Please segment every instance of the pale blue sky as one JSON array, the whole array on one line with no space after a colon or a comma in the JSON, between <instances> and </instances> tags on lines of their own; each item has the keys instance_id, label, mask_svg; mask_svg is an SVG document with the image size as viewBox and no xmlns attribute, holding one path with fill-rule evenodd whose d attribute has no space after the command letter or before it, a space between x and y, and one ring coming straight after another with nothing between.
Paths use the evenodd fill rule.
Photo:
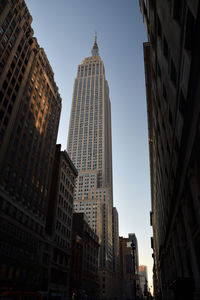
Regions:
<instances>
[{"instance_id":1,"label":"pale blue sky","mask_svg":"<svg viewBox=\"0 0 200 300\"><path fill-rule=\"evenodd\" d=\"M150 277L152 265L150 242L152 231L149 223L150 197L149 161L148 146L147 121L143 55L143 42L147 40L146 33L139 8L138 0L25 0L33 18L33 29L40 45L45 51L55 74L55 79L62 98L62 111L57 142L62 144L62 149L66 149L70 113L74 80L76 76L77 67L85 57L90 56L96 30L100 56L104 62L106 77L109 83L112 115L113 176L114 204L117 208L119 215L119 232L121 236L128 237L128 233L134 232L137 236L139 247L139 262L148 266L149 276Z\"/></svg>"}]
</instances>

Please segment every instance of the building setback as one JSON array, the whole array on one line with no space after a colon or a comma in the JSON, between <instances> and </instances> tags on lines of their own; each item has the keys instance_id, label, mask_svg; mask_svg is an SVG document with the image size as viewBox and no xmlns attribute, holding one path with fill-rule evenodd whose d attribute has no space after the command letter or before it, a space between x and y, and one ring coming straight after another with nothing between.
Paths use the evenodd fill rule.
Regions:
<instances>
[{"instance_id":1,"label":"building setback","mask_svg":"<svg viewBox=\"0 0 200 300\"><path fill-rule=\"evenodd\" d=\"M32 18L23 0L17 1L0 1L0 134L0 284L5 287L14 286L19 288L47 290L48 268L50 256L49 246L45 239L45 231L48 201L54 155L61 108L61 99L54 78L54 74L44 51L38 44L31 27Z\"/></svg>"},{"instance_id":2,"label":"building setback","mask_svg":"<svg viewBox=\"0 0 200 300\"><path fill-rule=\"evenodd\" d=\"M73 196L75 187L75 180L78 173L68 155L66 151L61 151L61 145L57 145L56 148L51 185L48 207L46 227L47 237L52 248L49 270L49 295L55 295L62 297L69 297L69 284L70 262L72 247L71 243L72 235L73 200Z\"/></svg>"},{"instance_id":3,"label":"building setback","mask_svg":"<svg viewBox=\"0 0 200 300\"><path fill-rule=\"evenodd\" d=\"M111 110L108 84L105 75L103 62L100 57L96 38L92 50L92 56L84 59L81 65L78 66L77 78L75 79L72 104L69 129L67 149L68 153L79 172L74 199L74 207L76 212L84 212L88 218L88 222L92 229L99 235L100 251L99 261L101 282L100 293L100 298L111 298L115 292L113 286L113 282L115 275L113 271L113 241L113 230L112 215L113 203L112 170L112 156L111 133Z\"/></svg>"},{"instance_id":4,"label":"building setback","mask_svg":"<svg viewBox=\"0 0 200 300\"><path fill-rule=\"evenodd\" d=\"M151 203L152 207L151 218L151 223L153 227L153 234L152 245L154 252L154 289L156 298L162 295L162 299L200 299L200 207L199 196L200 192L199 175L200 124L199 120L200 110L199 100L200 96L200 45L200 38L199 34L200 24L200 1L159 1L147 1L139 0L148 35L148 42L144 44L144 52L148 121L151 183Z\"/></svg>"}]
</instances>

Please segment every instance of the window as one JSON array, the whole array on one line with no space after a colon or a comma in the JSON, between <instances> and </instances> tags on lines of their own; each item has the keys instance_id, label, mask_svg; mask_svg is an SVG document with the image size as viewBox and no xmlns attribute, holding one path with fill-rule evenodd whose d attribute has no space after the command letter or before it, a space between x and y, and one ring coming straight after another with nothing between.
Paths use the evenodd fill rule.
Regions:
<instances>
[{"instance_id":1,"label":"window","mask_svg":"<svg viewBox=\"0 0 200 300\"><path fill-rule=\"evenodd\" d=\"M13 20L11 24L14 28L16 26L16 22Z\"/></svg>"},{"instance_id":2,"label":"window","mask_svg":"<svg viewBox=\"0 0 200 300\"><path fill-rule=\"evenodd\" d=\"M173 119L172 114L170 108L169 110L169 122L171 126L172 128L173 126Z\"/></svg>"},{"instance_id":3,"label":"window","mask_svg":"<svg viewBox=\"0 0 200 300\"><path fill-rule=\"evenodd\" d=\"M16 99L16 95L14 93L12 96L12 102L14 103Z\"/></svg>"},{"instance_id":4,"label":"window","mask_svg":"<svg viewBox=\"0 0 200 300\"><path fill-rule=\"evenodd\" d=\"M166 102L167 100L167 94L166 89L163 83L163 96L165 100Z\"/></svg>"},{"instance_id":5,"label":"window","mask_svg":"<svg viewBox=\"0 0 200 300\"><path fill-rule=\"evenodd\" d=\"M177 80L177 75L175 66L173 60L171 60L170 76L170 78L173 84L176 86Z\"/></svg>"},{"instance_id":6,"label":"window","mask_svg":"<svg viewBox=\"0 0 200 300\"><path fill-rule=\"evenodd\" d=\"M162 34L161 28L161 25L159 17L157 15L157 33L160 38Z\"/></svg>"},{"instance_id":7,"label":"window","mask_svg":"<svg viewBox=\"0 0 200 300\"><path fill-rule=\"evenodd\" d=\"M19 72L18 68L16 68L15 71L15 75L17 76ZM15 84L15 80L14 82L13 86Z\"/></svg>"},{"instance_id":8,"label":"window","mask_svg":"<svg viewBox=\"0 0 200 300\"><path fill-rule=\"evenodd\" d=\"M12 39L13 43L16 39L16 38L15 34L13 34Z\"/></svg>"},{"instance_id":9,"label":"window","mask_svg":"<svg viewBox=\"0 0 200 300\"><path fill-rule=\"evenodd\" d=\"M6 19L5 19L3 23L7 28L8 23Z\"/></svg>"},{"instance_id":10,"label":"window","mask_svg":"<svg viewBox=\"0 0 200 300\"><path fill-rule=\"evenodd\" d=\"M192 51L193 42L194 38L195 26L195 20L192 14L188 8L187 19L186 27L185 38L185 48L190 51L191 49Z\"/></svg>"},{"instance_id":11,"label":"window","mask_svg":"<svg viewBox=\"0 0 200 300\"><path fill-rule=\"evenodd\" d=\"M9 12L7 18L8 16L9 21L10 20L12 19L12 15L11 12Z\"/></svg>"},{"instance_id":12,"label":"window","mask_svg":"<svg viewBox=\"0 0 200 300\"><path fill-rule=\"evenodd\" d=\"M5 34L3 38L6 43L7 43L8 39L7 34L6 36Z\"/></svg>"},{"instance_id":13,"label":"window","mask_svg":"<svg viewBox=\"0 0 200 300\"><path fill-rule=\"evenodd\" d=\"M181 19L183 6L184 1L180 0L174 0L173 3L173 17L179 24L181 23Z\"/></svg>"},{"instance_id":14,"label":"window","mask_svg":"<svg viewBox=\"0 0 200 300\"><path fill-rule=\"evenodd\" d=\"M157 63L157 72L160 79L161 77L161 71L159 63Z\"/></svg>"},{"instance_id":15,"label":"window","mask_svg":"<svg viewBox=\"0 0 200 300\"><path fill-rule=\"evenodd\" d=\"M22 61L20 59L18 62L18 66L21 67L22 63Z\"/></svg>"},{"instance_id":16,"label":"window","mask_svg":"<svg viewBox=\"0 0 200 300\"><path fill-rule=\"evenodd\" d=\"M3 51L5 47L3 43L0 43L0 47L2 50Z\"/></svg>"},{"instance_id":17,"label":"window","mask_svg":"<svg viewBox=\"0 0 200 300\"><path fill-rule=\"evenodd\" d=\"M8 45L11 50L13 46L11 42L10 41Z\"/></svg>"},{"instance_id":18,"label":"window","mask_svg":"<svg viewBox=\"0 0 200 300\"><path fill-rule=\"evenodd\" d=\"M0 35L2 35L4 31L2 27L0 27Z\"/></svg>"},{"instance_id":19,"label":"window","mask_svg":"<svg viewBox=\"0 0 200 300\"><path fill-rule=\"evenodd\" d=\"M179 110L182 116L183 117L184 117L186 110L186 101L182 91L181 89L180 95L179 106Z\"/></svg>"},{"instance_id":20,"label":"window","mask_svg":"<svg viewBox=\"0 0 200 300\"><path fill-rule=\"evenodd\" d=\"M169 53L168 44L165 38L165 35L163 38L163 51L164 55L166 58L167 60Z\"/></svg>"},{"instance_id":21,"label":"window","mask_svg":"<svg viewBox=\"0 0 200 300\"><path fill-rule=\"evenodd\" d=\"M0 110L0 120L2 120L4 115L4 111L2 110Z\"/></svg>"},{"instance_id":22,"label":"window","mask_svg":"<svg viewBox=\"0 0 200 300\"><path fill-rule=\"evenodd\" d=\"M3 88L6 89L8 85L7 81L5 80L3 84Z\"/></svg>"}]
</instances>

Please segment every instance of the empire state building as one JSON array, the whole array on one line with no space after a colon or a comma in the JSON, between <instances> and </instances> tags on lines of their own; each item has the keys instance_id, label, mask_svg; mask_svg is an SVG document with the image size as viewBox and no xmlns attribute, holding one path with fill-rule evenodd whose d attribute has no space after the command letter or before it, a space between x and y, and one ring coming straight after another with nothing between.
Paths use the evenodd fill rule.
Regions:
<instances>
[{"instance_id":1,"label":"empire state building","mask_svg":"<svg viewBox=\"0 0 200 300\"><path fill-rule=\"evenodd\" d=\"M100 268L113 271L113 223L112 216L113 208L112 175L112 155L111 132L111 109L108 84L105 75L104 65L99 55L99 51L95 35L95 40L91 51L92 56L85 58L78 67L77 75L74 85L73 95L68 138L67 150L72 160L79 172L74 199L75 212L84 212L87 217L88 223L99 236L100 248Z\"/></svg>"}]
</instances>

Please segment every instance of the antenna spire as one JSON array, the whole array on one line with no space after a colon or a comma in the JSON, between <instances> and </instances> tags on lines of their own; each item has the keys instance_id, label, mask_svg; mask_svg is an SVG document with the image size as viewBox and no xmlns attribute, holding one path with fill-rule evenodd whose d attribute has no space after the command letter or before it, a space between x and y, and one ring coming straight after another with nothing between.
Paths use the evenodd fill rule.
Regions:
<instances>
[{"instance_id":1,"label":"antenna spire","mask_svg":"<svg viewBox=\"0 0 200 300\"><path fill-rule=\"evenodd\" d=\"M92 56L99 56L99 52L97 51L99 51L97 41L97 32L95 32L95 37L93 46L92 49L91 53L92 51Z\"/></svg>"}]
</instances>

